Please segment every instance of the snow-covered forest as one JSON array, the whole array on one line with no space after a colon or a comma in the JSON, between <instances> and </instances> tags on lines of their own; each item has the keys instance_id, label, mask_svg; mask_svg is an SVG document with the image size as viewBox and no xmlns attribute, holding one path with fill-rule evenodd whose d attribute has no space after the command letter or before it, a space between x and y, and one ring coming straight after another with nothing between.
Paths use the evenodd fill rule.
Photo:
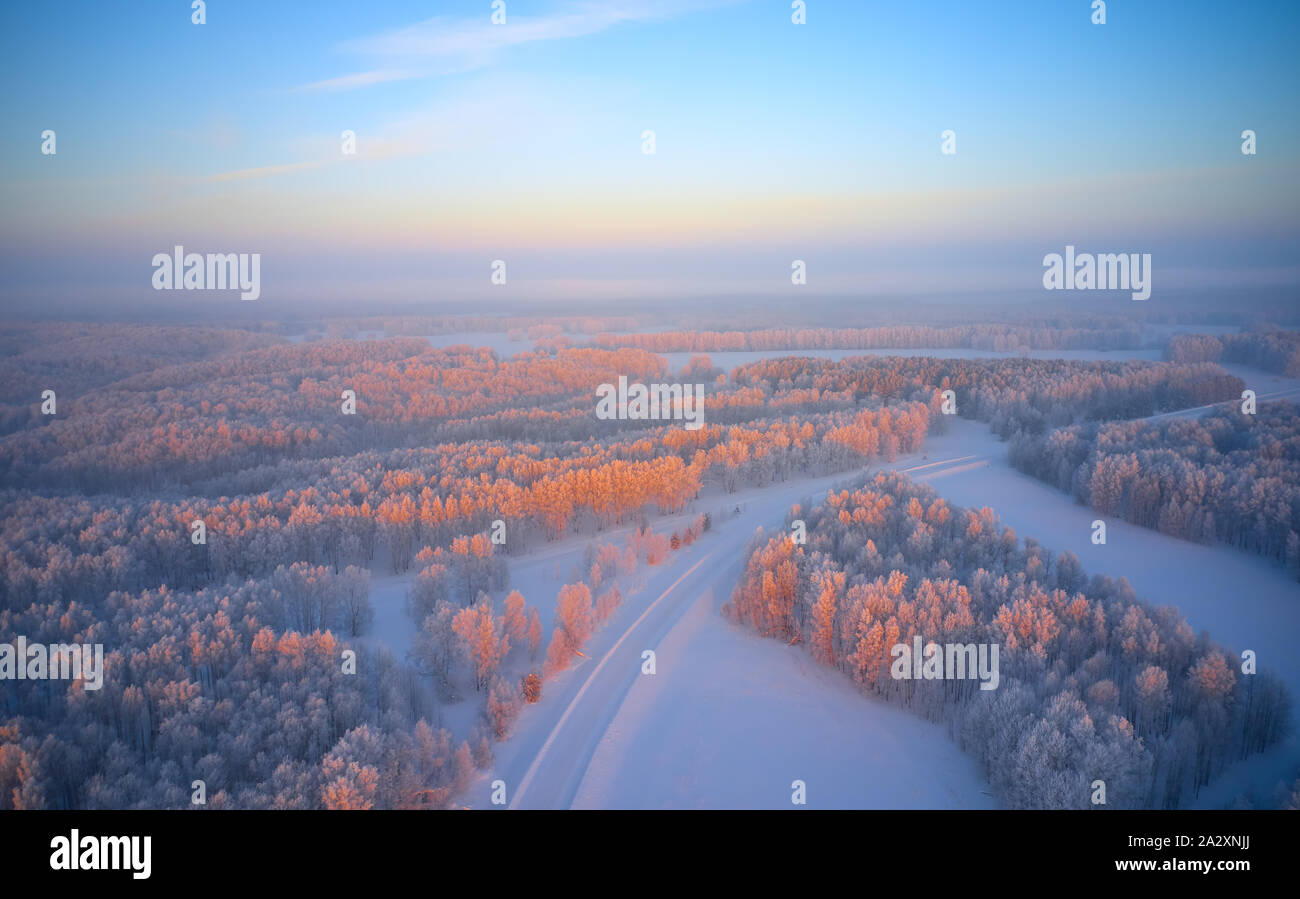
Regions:
<instances>
[{"instance_id":1,"label":"snow-covered forest","mask_svg":"<svg viewBox=\"0 0 1300 899\"><path fill-rule=\"evenodd\" d=\"M1010 443L1010 460L1020 469L1057 486L1104 515L1111 515L1184 539L1201 542L1221 541L1284 563L1291 574L1300 580L1300 417L1293 402L1264 403L1251 415L1229 405L1195 419L1175 418L1074 426L1035 436L1019 435Z\"/></svg>"},{"instance_id":2,"label":"snow-covered forest","mask_svg":"<svg viewBox=\"0 0 1300 899\"><path fill-rule=\"evenodd\" d=\"M529 711L584 682L601 629L634 627L655 604L650 585L682 555L735 544L714 566L744 564L729 614L847 673L860 688L946 725L1007 806L1077 807L1089 800L1078 778L1108 780L1112 806L1177 806L1232 763L1277 743L1286 731L1288 694L1271 673L1241 677L1231 651L1135 597L1125 583L999 527L993 512L961 510L900 474L881 474L806 511L807 546L777 536L743 551L744 531L714 534L755 497L784 495L830 477L918 464L955 417L975 420L1009 443L1014 462L1105 511L1188 539L1222 538L1278 559L1294 558L1295 406L1272 402L1246 423L1230 414L1137 422L1239 398L1246 381L1212 361L1176 348L1171 361L851 356L837 360L799 355L798 349L869 346L1136 347L1150 341L1146 324L1088 318L1045 325L644 331L635 317L492 320L467 316L212 327L18 323L0 331L5 377L0 415L0 638L105 646L103 689L49 680L7 681L0 696L0 806L16 808L186 807L199 780L213 808L448 808L470 800L504 745L513 760L532 737ZM912 636L1003 644L1003 684L989 693L962 682L904 687L880 674L880 648ZM594 413L596 384L670 378L662 351L696 352L679 376L705 385L705 420L695 431L672 421L602 420ZM705 351L741 347L766 355L728 371L714 365ZM555 571L539 578L537 560L553 556ZM500 335L501 352L473 335Z\"/></svg>"},{"instance_id":3,"label":"snow-covered forest","mask_svg":"<svg viewBox=\"0 0 1300 899\"><path fill-rule=\"evenodd\" d=\"M977 759L998 796L1015 808L1088 808L1092 781L1104 780L1110 806L1134 808L1175 807L1229 764L1274 744L1286 733L1291 699L1274 675L1241 676L1234 652L1195 635L1174 609L1149 607L1123 582L1099 574L1089 577L1074 554L1056 554L1002 526L991 509L973 510L952 507L934 490L897 474L879 474L860 487L831 494L823 505L801 512L808 542L796 544L788 528L756 544L727 611L763 635L805 645L819 662L842 669L862 689L949 724L959 744ZM987 692L973 679L922 681L893 677L891 646L922 642L1000 645L1000 683Z\"/></svg>"}]
</instances>

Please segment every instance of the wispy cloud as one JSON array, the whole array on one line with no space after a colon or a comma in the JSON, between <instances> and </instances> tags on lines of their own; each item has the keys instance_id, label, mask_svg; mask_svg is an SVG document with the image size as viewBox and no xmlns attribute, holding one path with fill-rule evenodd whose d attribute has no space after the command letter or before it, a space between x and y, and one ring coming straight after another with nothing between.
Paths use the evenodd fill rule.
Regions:
<instances>
[{"instance_id":1,"label":"wispy cloud","mask_svg":"<svg viewBox=\"0 0 1300 899\"><path fill-rule=\"evenodd\" d=\"M340 154L340 134L310 133L280 145L277 154L301 161L218 172L202 177L205 182L230 182L287 175L334 166L408 158L446 151L485 151L505 141L514 140L521 133L562 130L573 122L564 105L535 82L512 76L491 76L482 83L471 87L458 97L439 99L426 106L381 123L357 136L353 156Z\"/></svg>"},{"instance_id":2,"label":"wispy cloud","mask_svg":"<svg viewBox=\"0 0 1300 899\"><path fill-rule=\"evenodd\" d=\"M325 161L305 161L294 163L243 169L220 173L208 176L203 180L215 182L242 180L264 177L317 168L327 164Z\"/></svg>"},{"instance_id":3,"label":"wispy cloud","mask_svg":"<svg viewBox=\"0 0 1300 899\"><path fill-rule=\"evenodd\" d=\"M318 81L301 86L298 90L303 91L316 91L347 90L376 84L410 79L414 77L418 77L418 73L401 70L375 70L356 73Z\"/></svg>"},{"instance_id":4,"label":"wispy cloud","mask_svg":"<svg viewBox=\"0 0 1300 899\"><path fill-rule=\"evenodd\" d=\"M569 3L546 15L528 18L509 15L505 24L492 24L486 4L482 15L473 19L440 16L416 24L343 44L342 50L373 58L375 68L310 83L298 89L308 91L343 90L478 68L495 63L508 48L532 43L585 37L622 25L664 20L693 11L734 4L746 0L602 0L598 2Z\"/></svg>"}]
</instances>

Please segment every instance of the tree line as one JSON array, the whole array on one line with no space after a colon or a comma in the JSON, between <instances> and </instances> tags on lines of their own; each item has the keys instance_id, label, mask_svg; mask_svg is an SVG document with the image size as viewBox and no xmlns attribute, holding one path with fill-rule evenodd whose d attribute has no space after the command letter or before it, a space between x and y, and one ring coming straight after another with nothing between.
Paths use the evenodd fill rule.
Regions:
<instances>
[{"instance_id":1,"label":"tree line","mask_svg":"<svg viewBox=\"0 0 1300 899\"><path fill-rule=\"evenodd\" d=\"M1280 331L1249 332L1219 335L1174 335L1167 343L1165 353L1167 359L1176 362L1230 362L1246 364L1273 373L1294 377L1300 376L1300 331Z\"/></svg>"},{"instance_id":2,"label":"tree line","mask_svg":"<svg viewBox=\"0 0 1300 899\"><path fill-rule=\"evenodd\" d=\"M1300 413L1292 402L1261 403L1252 416L1231 405L1194 419L1178 418L1074 426L1039 435L1019 435L1009 447L1009 459L1015 467L1072 494L1079 502L1106 514L1183 539L1201 542L1220 541L1282 562L1300 579Z\"/></svg>"}]
</instances>

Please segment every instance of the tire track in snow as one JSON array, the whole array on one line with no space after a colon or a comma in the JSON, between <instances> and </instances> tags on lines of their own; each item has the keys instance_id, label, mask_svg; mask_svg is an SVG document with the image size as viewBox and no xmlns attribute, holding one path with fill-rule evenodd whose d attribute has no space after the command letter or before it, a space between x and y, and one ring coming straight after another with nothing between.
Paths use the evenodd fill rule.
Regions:
<instances>
[{"instance_id":1,"label":"tire track in snow","mask_svg":"<svg viewBox=\"0 0 1300 899\"><path fill-rule=\"evenodd\" d=\"M595 684L608 663L628 638L632 636L655 610L679 585L693 574L719 550L715 549L698 560L646 608L603 657L566 708L524 775L509 805L511 809L520 808L541 767L558 741L583 743L581 734L565 734L565 727L571 716L581 703L588 690ZM592 744L585 753L581 752L571 757L572 768L559 798L560 804L552 807L568 807L581 782L595 745L613 720L613 714L599 718L603 728L585 727L587 741ZM606 688L606 693L613 691L615 695L606 697L607 701L618 700L613 707L615 712L632 680L625 677L622 687L612 686ZM663 623L668 630L690 604L686 604L674 610L676 614ZM575 722L575 727L583 726Z\"/></svg>"}]
</instances>

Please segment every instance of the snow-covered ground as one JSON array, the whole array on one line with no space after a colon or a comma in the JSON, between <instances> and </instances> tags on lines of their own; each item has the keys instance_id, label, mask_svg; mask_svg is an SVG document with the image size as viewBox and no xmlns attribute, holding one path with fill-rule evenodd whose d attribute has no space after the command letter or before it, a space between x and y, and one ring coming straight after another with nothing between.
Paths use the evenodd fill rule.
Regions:
<instances>
[{"instance_id":1,"label":"snow-covered ground","mask_svg":"<svg viewBox=\"0 0 1300 899\"><path fill-rule=\"evenodd\" d=\"M701 585L686 592L684 614L656 645L656 674L635 674L627 694L601 737L570 805L575 808L792 808L793 781L804 781L808 808L965 808L994 806L973 760L959 751L944 727L859 693L842 674L817 663L804 649L761 638L721 618L720 609L742 568L739 562L712 567ZM626 653L620 664L636 663L635 653Z\"/></svg>"}]
</instances>

